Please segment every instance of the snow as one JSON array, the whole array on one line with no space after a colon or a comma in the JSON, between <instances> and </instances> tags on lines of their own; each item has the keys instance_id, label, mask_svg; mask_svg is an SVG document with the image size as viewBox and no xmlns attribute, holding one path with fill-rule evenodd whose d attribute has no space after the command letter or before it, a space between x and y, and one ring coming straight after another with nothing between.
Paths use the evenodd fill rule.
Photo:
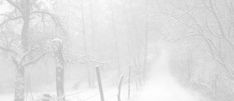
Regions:
<instances>
[{"instance_id":1,"label":"snow","mask_svg":"<svg viewBox=\"0 0 234 101\"><path fill-rule=\"evenodd\" d=\"M3 101L13 101L13 96L15 95L11 94L0 94L0 100Z\"/></svg>"},{"instance_id":2,"label":"snow","mask_svg":"<svg viewBox=\"0 0 234 101\"><path fill-rule=\"evenodd\" d=\"M170 67L168 62L170 58L170 52L167 50L162 50L159 57L153 61L156 61L153 63L151 71L148 76L149 79L147 81L145 85L141 90L132 92L132 96L130 100L131 101L204 101L203 97L197 92L191 90L180 85L176 78L171 75L169 68ZM98 88L86 88L84 89L79 89L79 91L66 91L66 99L69 101L100 101L100 98ZM104 91L105 100L108 101L117 101L117 87L103 87ZM0 95L0 99L6 101L13 101L13 94L6 94L4 95ZM122 96L122 101L128 101L127 96L127 85L123 85ZM35 98L39 98L40 94L33 94ZM49 94L55 95L55 92L50 92ZM31 100L26 100L29 101Z\"/></svg>"},{"instance_id":3,"label":"snow","mask_svg":"<svg viewBox=\"0 0 234 101\"><path fill-rule=\"evenodd\" d=\"M161 54L155 61L153 65L152 64L152 69L150 73L149 74L149 79L145 86L143 90L139 93L134 101L203 101L202 97L198 93L185 88L186 87L181 86L178 81L175 80L177 79L170 74L169 65L168 60L169 62L170 55L168 51L167 50L163 50L162 49Z\"/></svg>"}]
</instances>

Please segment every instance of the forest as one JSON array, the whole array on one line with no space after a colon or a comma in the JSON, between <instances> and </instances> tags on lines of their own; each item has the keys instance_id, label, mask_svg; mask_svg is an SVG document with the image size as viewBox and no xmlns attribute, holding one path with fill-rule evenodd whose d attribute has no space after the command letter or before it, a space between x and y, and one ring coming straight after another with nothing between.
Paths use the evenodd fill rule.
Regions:
<instances>
[{"instance_id":1,"label":"forest","mask_svg":"<svg viewBox=\"0 0 234 101\"><path fill-rule=\"evenodd\" d=\"M0 100L7 101L234 101L234 96L234 1L232 0L0 0Z\"/></svg>"}]
</instances>

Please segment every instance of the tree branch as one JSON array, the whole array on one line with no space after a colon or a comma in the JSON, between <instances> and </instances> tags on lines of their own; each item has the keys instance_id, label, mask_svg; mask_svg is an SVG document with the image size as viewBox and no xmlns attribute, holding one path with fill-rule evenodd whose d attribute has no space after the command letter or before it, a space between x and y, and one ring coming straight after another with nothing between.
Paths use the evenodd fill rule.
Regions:
<instances>
[{"instance_id":1,"label":"tree branch","mask_svg":"<svg viewBox=\"0 0 234 101\"><path fill-rule=\"evenodd\" d=\"M58 18L56 17L57 16L49 12L43 11L34 11L30 13L33 15L34 14L40 14L49 16L53 21L57 27L58 26L62 31L64 35L65 34L67 33L65 29L62 25Z\"/></svg>"},{"instance_id":2,"label":"tree branch","mask_svg":"<svg viewBox=\"0 0 234 101\"><path fill-rule=\"evenodd\" d=\"M7 23L11 21L17 20L21 18L22 18L22 16L18 16L16 17L12 17L14 18L7 17L9 18L5 20L0 23L0 27L1 27Z\"/></svg>"},{"instance_id":3,"label":"tree branch","mask_svg":"<svg viewBox=\"0 0 234 101\"><path fill-rule=\"evenodd\" d=\"M43 54L32 60L27 63L23 64L23 67L26 67L37 62L44 57L47 53L43 53Z\"/></svg>"},{"instance_id":4,"label":"tree branch","mask_svg":"<svg viewBox=\"0 0 234 101\"><path fill-rule=\"evenodd\" d=\"M21 8L15 3L11 0L6 0L7 2L15 8L19 10L21 12L22 12Z\"/></svg>"},{"instance_id":5,"label":"tree branch","mask_svg":"<svg viewBox=\"0 0 234 101\"><path fill-rule=\"evenodd\" d=\"M0 46L0 50L11 53L14 55L17 55L17 52L11 49Z\"/></svg>"},{"instance_id":6,"label":"tree branch","mask_svg":"<svg viewBox=\"0 0 234 101\"><path fill-rule=\"evenodd\" d=\"M212 30L209 25L207 19L205 21L205 25L209 33L215 37L219 38L220 40L221 38L221 36L217 33L213 31Z\"/></svg>"},{"instance_id":7,"label":"tree branch","mask_svg":"<svg viewBox=\"0 0 234 101\"><path fill-rule=\"evenodd\" d=\"M19 65L16 59L14 59L16 58L12 56L11 58L13 63L14 63L17 68L18 68L18 64Z\"/></svg>"},{"instance_id":8,"label":"tree branch","mask_svg":"<svg viewBox=\"0 0 234 101\"><path fill-rule=\"evenodd\" d=\"M24 61L29 54L32 53L33 49L31 49L27 51L22 57L20 61L20 64L23 64Z\"/></svg>"}]
</instances>

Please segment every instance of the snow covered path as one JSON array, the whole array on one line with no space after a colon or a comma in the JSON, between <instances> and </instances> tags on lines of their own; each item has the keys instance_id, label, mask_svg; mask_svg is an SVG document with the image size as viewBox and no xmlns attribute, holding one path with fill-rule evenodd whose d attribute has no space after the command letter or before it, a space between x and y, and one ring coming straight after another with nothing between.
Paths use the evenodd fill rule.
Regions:
<instances>
[{"instance_id":1,"label":"snow covered path","mask_svg":"<svg viewBox=\"0 0 234 101\"><path fill-rule=\"evenodd\" d=\"M168 62L170 56L168 51L166 50L162 50L161 53L161 55L157 58L152 66L153 67L150 73L149 74L149 79L145 86L143 90L138 94L136 99L132 99L135 101L203 101L199 95L199 94L195 92L185 88L181 86L171 74L170 74Z\"/></svg>"}]
</instances>

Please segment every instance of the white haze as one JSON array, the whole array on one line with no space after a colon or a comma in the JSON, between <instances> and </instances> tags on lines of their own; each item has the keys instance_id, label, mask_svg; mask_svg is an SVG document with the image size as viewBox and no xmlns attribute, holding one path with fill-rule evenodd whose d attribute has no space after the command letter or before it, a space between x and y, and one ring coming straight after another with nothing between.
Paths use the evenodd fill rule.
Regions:
<instances>
[{"instance_id":1,"label":"white haze","mask_svg":"<svg viewBox=\"0 0 234 101\"><path fill-rule=\"evenodd\" d=\"M234 101L234 0L0 0L0 101ZM104 99L100 99L103 95Z\"/></svg>"},{"instance_id":2,"label":"white haze","mask_svg":"<svg viewBox=\"0 0 234 101\"><path fill-rule=\"evenodd\" d=\"M164 48L169 46L167 46L159 45L162 46L157 49L160 49L159 56L154 58L152 61L153 62L151 66L150 71L148 75L148 80L140 93L136 98L137 100L135 101L203 101L202 98L203 100L202 96L199 95L199 93L184 87L180 84L177 80L170 72L170 66L171 66L169 62L171 57L170 58L171 50L167 48Z\"/></svg>"}]
</instances>

